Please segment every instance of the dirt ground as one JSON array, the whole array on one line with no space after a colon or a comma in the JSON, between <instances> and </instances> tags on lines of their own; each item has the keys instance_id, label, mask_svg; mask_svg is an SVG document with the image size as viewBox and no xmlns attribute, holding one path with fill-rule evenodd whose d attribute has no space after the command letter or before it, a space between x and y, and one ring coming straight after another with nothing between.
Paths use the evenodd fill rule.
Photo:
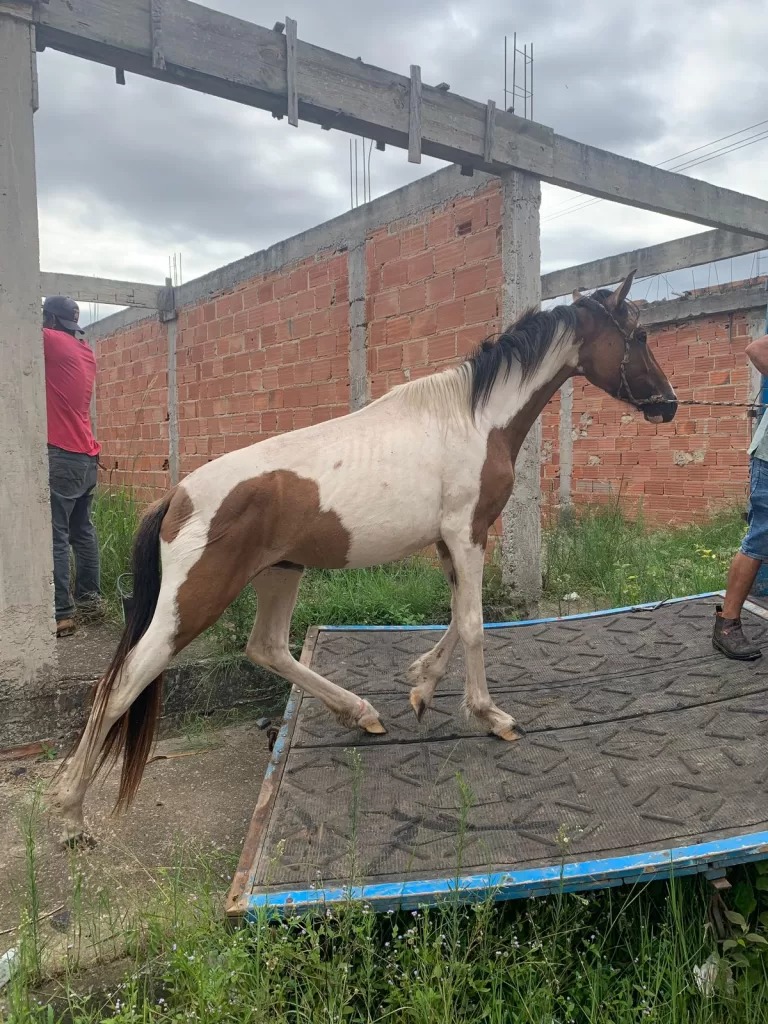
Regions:
<instances>
[{"instance_id":1,"label":"dirt ground","mask_svg":"<svg viewBox=\"0 0 768 1024\"><path fill-rule=\"evenodd\" d=\"M122 625L109 621L101 621L97 623L82 625L74 636L62 639L57 642L57 653L59 665L59 674L62 679L96 679L106 670L116 649L122 634ZM201 636L175 657L174 664L187 664L203 658L210 654L205 636Z\"/></svg>"},{"instance_id":2,"label":"dirt ground","mask_svg":"<svg viewBox=\"0 0 768 1024\"><path fill-rule=\"evenodd\" d=\"M252 723L213 730L208 726L194 733L160 741L154 753L167 756L149 763L135 803L125 815L111 816L118 781L116 769L95 784L85 800L86 824L99 845L95 849L75 854L57 849L55 825L44 813L39 818L35 848L42 936L50 945L65 943L74 913L72 880L73 856L92 896L101 888L108 893L111 907L127 906L151 886L159 868L173 864L174 845L180 841L188 848L224 851L237 858L253 811L269 755L267 734ZM0 759L0 954L17 944L19 910L28 889L28 856L25 850L25 833L19 823L38 784L45 786L61 762L43 757ZM222 900L231 879L221 878Z\"/></svg>"}]
</instances>

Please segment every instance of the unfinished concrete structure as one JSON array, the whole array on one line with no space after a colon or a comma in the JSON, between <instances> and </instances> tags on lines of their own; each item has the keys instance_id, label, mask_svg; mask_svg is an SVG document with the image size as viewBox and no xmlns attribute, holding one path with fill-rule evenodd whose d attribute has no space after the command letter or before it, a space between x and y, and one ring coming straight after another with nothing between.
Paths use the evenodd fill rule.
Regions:
<instances>
[{"instance_id":1,"label":"unfinished concrete structure","mask_svg":"<svg viewBox=\"0 0 768 1024\"><path fill-rule=\"evenodd\" d=\"M160 323L156 311L136 306L90 325L88 334L98 356L95 414L110 486L127 486L144 501L159 498L176 480L218 455L272 435L337 416L403 382L451 365L506 323L504 261L509 254L499 178L480 173L468 178L449 167L345 214L175 289L176 318ZM651 426L581 380L571 381L548 405L541 418L541 510L544 517L564 504L609 500L620 488L630 507L641 498L646 519L660 524L689 522L745 496L747 438L752 421L745 406L756 394L744 349L751 333L762 329L761 312L767 298L763 283L755 283L641 305L649 342L684 403L671 427ZM536 471L519 461L522 480L530 481L524 507L538 523ZM507 509L508 535L518 515Z\"/></svg>"},{"instance_id":2,"label":"unfinished concrete structure","mask_svg":"<svg viewBox=\"0 0 768 1024\"><path fill-rule=\"evenodd\" d=\"M500 177L503 216L504 317L541 298L616 280L635 266L645 275L766 248L768 236L768 203L572 141L504 111L423 84L418 66L406 78L298 40L295 21L269 30L183 0L4 0L0 5L0 180L3 184L0 202L0 273L5 326L3 337L3 443L5 528L0 539L0 700L30 697L55 674L44 419L44 388L38 298L33 282L39 270L32 120L37 105L36 52L49 47L115 67L120 81L125 70L265 109L295 125L300 118L407 149L409 161L419 162L423 153L460 165L464 177L478 170ZM538 204L539 180L706 225L718 230L546 276L540 287ZM532 603L540 590L537 505L540 432L537 427L528 442L518 485L526 500L514 498L505 517L505 557L511 582ZM172 289L43 274L39 292L67 291L82 300L120 302L157 309L161 319L173 324L177 305ZM349 294L357 374L366 327L360 289L360 249L351 260L353 286ZM166 331L167 345L175 347L175 329ZM365 400L357 387L354 401Z\"/></svg>"}]
</instances>

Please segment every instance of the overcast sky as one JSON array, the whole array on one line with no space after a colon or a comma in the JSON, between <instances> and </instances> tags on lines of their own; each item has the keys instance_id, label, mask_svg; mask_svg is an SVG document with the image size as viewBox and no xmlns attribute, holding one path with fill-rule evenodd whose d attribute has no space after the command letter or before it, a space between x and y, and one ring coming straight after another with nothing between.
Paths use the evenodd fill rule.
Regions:
<instances>
[{"instance_id":1,"label":"overcast sky","mask_svg":"<svg viewBox=\"0 0 768 1024\"><path fill-rule=\"evenodd\" d=\"M349 136L304 124L295 129L263 112L128 74L126 88L115 85L112 69L48 50L38 56L41 100L36 126L42 269L159 282L168 274L168 256L181 251L185 281L349 210ZM656 164L757 123L766 123L727 141L737 143L768 127L768 78L764 0L647 0L642 4L620 0L608 5L587 0L570 7L554 0L510 4L501 0L292 0L289 6L252 0L211 0L208 5L270 27L287 14L297 19L299 38L407 75L410 63L420 64L425 83L449 82L454 93L503 104L503 36L517 31L519 41L535 44L535 119L566 136ZM698 226L601 201L572 212L586 197L544 185L542 212L542 268L546 271L695 232ZM688 170L694 176L768 199L768 138ZM665 299L670 291L749 276L757 267L751 255L727 264L640 283L634 296ZM390 148L371 157L373 197L441 167L440 162L425 158L420 166L408 164L405 151ZM715 146L688 157L708 156Z\"/></svg>"}]
</instances>

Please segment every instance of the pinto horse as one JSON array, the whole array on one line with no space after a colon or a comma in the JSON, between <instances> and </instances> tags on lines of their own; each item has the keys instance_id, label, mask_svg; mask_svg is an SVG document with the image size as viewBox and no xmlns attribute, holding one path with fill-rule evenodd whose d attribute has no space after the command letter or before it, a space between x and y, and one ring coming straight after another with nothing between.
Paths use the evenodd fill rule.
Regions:
<instances>
[{"instance_id":1,"label":"pinto horse","mask_svg":"<svg viewBox=\"0 0 768 1024\"><path fill-rule=\"evenodd\" d=\"M129 805L140 783L160 714L162 674L175 654L216 621L249 582L258 594L258 612L245 655L320 700L345 725L376 734L387 732L372 704L295 661L289 649L289 628L304 567L341 569L392 562L435 543L452 595L450 625L437 644L414 662L409 671L410 701L419 719L429 706L459 639L466 655L465 708L486 729L507 742L520 737L513 716L496 706L487 688L483 649L482 578L487 532L511 497L516 456L531 426L558 388L571 376L581 375L610 395L638 409L652 423L670 422L677 411L676 394L650 351L635 308L626 299L635 271L614 291L600 290L548 311L528 311L498 337L485 342L462 364L398 386L359 411L230 452L195 470L146 512L136 535L133 554L134 605L112 663L97 687L87 724L52 788L48 806L61 819L65 842L83 838L83 799L92 775L112 756L124 755L117 807Z\"/></svg>"}]
</instances>

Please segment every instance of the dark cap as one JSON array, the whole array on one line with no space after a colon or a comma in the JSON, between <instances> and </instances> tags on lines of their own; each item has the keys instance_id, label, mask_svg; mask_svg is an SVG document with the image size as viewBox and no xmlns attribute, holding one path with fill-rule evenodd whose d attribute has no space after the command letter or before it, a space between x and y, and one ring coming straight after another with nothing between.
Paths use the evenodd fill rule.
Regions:
<instances>
[{"instance_id":1,"label":"dark cap","mask_svg":"<svg viewBox=\"0 0 768 1024\"><path fill-rule=\"evenodd\" d=\"M84 333L78 323L79 315L79 306L72 298L65 296L49 296L44 300L43 313L54 317L63 328L69 331Z\"/></svg>"}]
</instances>

